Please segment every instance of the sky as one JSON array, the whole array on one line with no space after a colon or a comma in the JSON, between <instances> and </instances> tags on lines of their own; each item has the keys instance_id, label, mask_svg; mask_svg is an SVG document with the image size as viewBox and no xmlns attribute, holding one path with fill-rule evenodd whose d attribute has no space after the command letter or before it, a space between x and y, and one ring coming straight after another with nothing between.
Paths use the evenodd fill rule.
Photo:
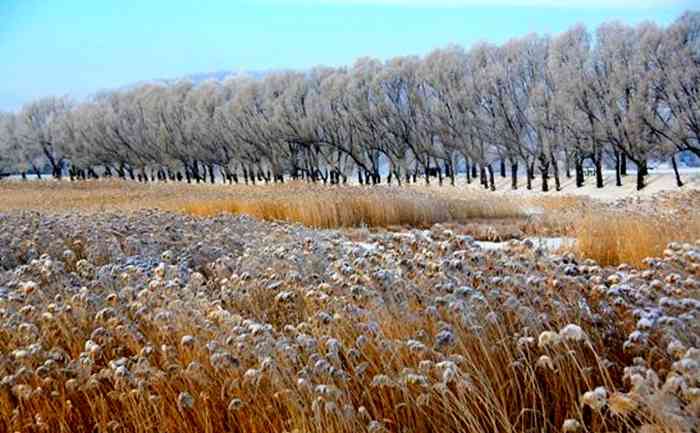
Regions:
<instances>
[{"instance_id":1,"label":"sky","mask_svg":"<svg viewBox=\"0 0 700 433\"><path fill-rule=\"evenodd\" d=\"M118 88L144 80L182 77L191 74L225 70L240 71L259 71L281 69L305 69L318 65L338 66L352 64L358 57L369 56L385 59L398 55L425 54L432 49L455 43L467 46L482 40L497 43L532 32L556 34L581 21L592 30L601 22L615 20L631 23L650 20L666 26L687 10L700 10L699 0L299 0L0 0L0 110L16 110L31 100L48 95L68 95L80 99L102 90Z\"/></svg>"}]
</instances>

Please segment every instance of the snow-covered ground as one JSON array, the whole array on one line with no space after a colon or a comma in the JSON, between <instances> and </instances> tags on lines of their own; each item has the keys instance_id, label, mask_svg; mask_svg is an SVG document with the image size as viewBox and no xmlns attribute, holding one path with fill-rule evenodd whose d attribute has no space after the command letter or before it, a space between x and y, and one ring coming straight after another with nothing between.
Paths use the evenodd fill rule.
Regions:
<instances>
[{"instance_id":1,"label":"snow-covered ground","mask_svg":"<svg viewBox=\"0 0 700 433\"><path fill-rule=\"evenodd\" d=\"M659 168L652 171L646 179L646 187L641 191L636 191L636 172L630 172L622 181L623 185L619 188L615 184L615 171L604 171L604 181L605 187L601 189L597 188L595 177L586 177L584 187L576 188L575 178L567 179L564 175L561 179L561 191L555 191L554 178L549 179L549 191L545 194L554 196L561 195L578 195L587 196L604 201L616 201L623 198L639 196L644 197L653 195L665 191L679 191L675 177L672 169ZM537 176L534 181L532 190L526 190L526 180L524 175L519 176L519 187L517 191L512 190L510 177L503 178L497 175L495 180L497 193L503 193L508 195L527 196L542 195L541 178ZM679 170L684 184L682 190L693 189L700 189L700 168L687 168ZM465 176L461 175L456 180L456 186L458 194L472 190L484 190L478 181L472 181L472 185L467 185ZM419 189L435 189L439 188L436 180L431 180L431 185L427 188L421 180L417 185ZM449 185L448 180L445 185Z\"/></svg>"}]
</instances>

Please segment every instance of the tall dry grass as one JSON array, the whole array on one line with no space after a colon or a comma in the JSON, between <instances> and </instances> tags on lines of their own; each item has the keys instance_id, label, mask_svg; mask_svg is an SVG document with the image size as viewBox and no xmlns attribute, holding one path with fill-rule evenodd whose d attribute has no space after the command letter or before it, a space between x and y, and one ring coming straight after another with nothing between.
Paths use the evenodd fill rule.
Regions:
<instances>
[{"instance_id":1,"label":"tall dry grass","mask_svg":"<svg viewBox=\"0 0 700 433\"><path fill-rule=\"evenodd\" d=\"M462 222L477 218L515 218L523 216L524 212L519 203L486 193L471 192L459 197L443 195L437 192L421 192L409 188L389 187L333 186L315 185L302 182L289 182L283 185L256 186L194 185L167 183L142 184L120 181L90 181L86 182L14 182L0 184L0 210L23 209L61 211L100 212L106 210L119 210L158 209L185 213L206 218L221 213L246 214L258 219L297 222L311 227L326 228L367 226L378 227L405 225L421 227L443 222Z\"/></svg>"},{"instance_id":2,"label":"tall dry grass","mask_svg":"<svg viewBox=\"0 0 700 433\"><path fill-rule=\"evenodd\" d=\"M593 259L603 266L614 266L624 263L638 267L644 267L644 258L653 257L661 257L664 251L670 242L694 241L700 238L700 213L696 212L675 217L665 217L636 214L627 214L609 212L585 213L573 226L573 236L577 239L576 250L581 256Z\"/></svg>"},{"instance_id":3,"label":"tall dry grass","mask_svg":"<svg viewBox=\"0 0 700 433\"><path fill-rule=\"evenodd\" d=\"M367 336L364 346L355 343L361 336L351 318L341 318L332 324L305 329L307 334L322 341L326 335L336 336L344 348L336 362L330 352L325 353L337 369L344 370L348 376L306 379L299 371L305 365L315 365L307 353L301 352L298 357L276 357L268 367L258 366L253 346L240 345L237 364L222 369L212 364L206 343L224 331L215 323L207 333L186 310L176 315L177 328L165 329L155 321L141 319L139 326L144 342L116 333L92 359L97 368L106 368L111 355L138 356L146 345L155 349L143 366L129 365L135 376L115 379L112 373L79 376L72 380L57 373L49 379L31 378L25 396L20 389L0 388L0 426L22 429L21 420L33 419L23 431L163 432L168 433L223 432L316 432L320 433L389 432L558 432L565 419L588 417L590 431L633 431L627 424L640 422L622 417L613 422L595 414L591 417L579 403L580 394L602 383L611 389L622 386L620 375L612 375L602 362L602 353L620 351L621 339L604 341L590 327L591 342L568 343L541 350L534 344L519 347L515 338L525 325L515 316L503 313L497 323L486 319L483 312L477 313L479 326L464 327L447 311L440 317L429 317L417 303L405 311L376 311L380 337ZM74 305L71 313L40 325L41 342L48 347L62 347L74 358L83 350L83 343L99 323L92 323L97 308L87 305ZM258 289L253 302L227 306L234 312L257 318L279 318L279 325L293 324L315 313L319 307L300 299L291 306L281 306L271 298L269 290ZM434 338L424 338L424 349L411 349L404 344L422 333L434 334L444 322L454 325L454 343L450 348L434 349ZM0 347L11 351L16 342L12 336L0 334ZM192 335L196 342L192 347L181 347L180 340L184 335ZM549 323L555 330L571 318L561 316ZM439 361L453 359L456 368L439 366ZM182 405L182 392L191 397L192 405ZM546 354L552 364L542 365L537 359ZM173 348L172 355L160 349L163 345ZM43 388L59 388L58 392L48 393ZM545 328L529 329L535 336Z\"/></svg>"},{"instance_id":4,"label":"tall dry grass","mask_svg":"<svg viewBox=\"0 0 700 433\"><path fill-rule=\"evenodd\" d=\"M305 185L283 188L270 192L235 196L210 200L192 200L180 207L184 212L199 216L211 216L221 213L245 214L262 220L280 220L300 223L310 227L327 228L368 226L373 227L385 227L399 225L407 225L416 227L429 226L436 223L465 221L478 218L512 218L524 216L524 212L517 204L491 196L476 195L460 199L450 199L431 194L397 188L377 187L372 188L354 187L317 187Z\"/></svg>"}]
</instances>

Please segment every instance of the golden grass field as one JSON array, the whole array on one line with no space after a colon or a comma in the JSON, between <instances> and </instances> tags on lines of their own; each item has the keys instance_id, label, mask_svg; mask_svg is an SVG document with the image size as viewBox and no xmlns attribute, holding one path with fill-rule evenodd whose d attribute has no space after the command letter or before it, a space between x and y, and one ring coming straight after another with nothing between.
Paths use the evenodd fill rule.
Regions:
<instances>
[{"instance_id":1,"label":"golden grass field","mask_svg":"<svg viewBox=\"0 0 700 433\"><path fill-rule=\"evenodd\" d=\"M0 183L0 227L17 228L23 235L15 247L0 236L0 246L14 253L39 247L35 239L53 236L61 249L55 258L41 255L6 273L21 276L11 298L0 298L0 430L28 432L191 433L245 432L324 433L593 432L694 433L692 423L700 418L700 399L684 366L695 361L691 349L700 330L690 322L674 340L639 323L638 308L607 292L620 278L615 269L580 264L577 277L571 279L553 259L517 249L489 254L470 248L465 256L459 227L484 226L484 232L504 230L512 226L529 236L572 236L578 240L573 252L604 265L644 265L644 257L664 255L668 242L700 239L696 194L659 202L660 208L632 203L616 208L585 197L520 196L456 188L327 187L296 183L274 186L142 184L116 181ZM98 237L99 223L120 212L136 217L121 219L117 227L129 227L164 246L174 233L186 240L187 256L199 246L237 240L241 232L225 233L224 223L257 230L246 241L262 240L230 262L241 267L234 272L216 260L204 274L179 282L177 261L163 253L151 275L129 265L111 288L94 283L96 272L86 257L98 257L111 235ZM249 226L240 221L207 219L221 213L246 214L258 219L294 221L310 227L403 232L440 223L452 229L430 244L415 237L387 236L369 256L341 253L338 244L315 237L316 231L290 232L285 225ZM690 262L689 247L676 247L661 266L649 271L646 303L665 298L677 303L674 320L693 309L687 298L699 299L700 262ZM399 276L400 285L384 287L381 276L387 268ZM41 217L23 210L63 214L42 228ZM456 263L449 276L457 281L448 296L443 285L448 279L443 265ZM319 257L313 246L325 242L334 257ZM67 270L85 286L68 286ZM159 230L174 220L175 231ZM45 362L48 349L58 354ZM172 212L139 212L155 208ZM638 328L649 334L638 339ZM298 279L286 277L300 270Z\"/></svg>"},{"instance_id":2,"label":"golden grass field","mask_svg":"<svg viewBox=\"0 0 700 433\"><path fill-rule=\"evenodd\" d=\"M157 183L145 184L117 181L88 181L77 183L62 182L26 183L17 182L0 184L3 199L0 210L22 209L45 210L78 210L82 212L113 210L127 211L141 209L157 209L188 213L202 218L222 213L245 214L262 220L279 220L301 223L310 227L321 228L354 227L360 226L383 227L400 225L425 226L443 222L458 222L478 218L508 218L524 216L521 206L511 201L488 199L489 192L474 192L461 198L441 196L417 190L387 187L331 186L312 185L300 182L291 182L283 185L261 186L190 185Z\"/></svg>"},{"instance_id":3,"label":"golden grass field","mask_svg":"<svg viewBox=\"0 0 700 433\"><path fill-rule=\"evenodd\" d=\"M700 240L700 209L681 209L682 202L671 205L680 208L672 217L619 210L612 212L602 203L581 195L560 195L492 193L475 187L462 188L415 185L408 188L393 187L335 186L314 185L302 182L289 182L283 185L234 186L202 184L196 185L165 183L142 184L131 182L102 180L81 182L0 182L0 210L76 211L87 213L106 211L132 211L142 209L157 209L207 217L222 213L243 214L262 220L295 222L314 228L340 228L363 227L377 228L428 227L436 223L471 224L477 226L477 238L499 238L499 222L523 228L526 235L543 236L569 236L577 239L576 253L582 257L591 258L603 265L617 265L624 263L642 267L644 258L662 255L669 242ZM478 233L490 233L482 237Z\"/></svg>"}]
</instances>

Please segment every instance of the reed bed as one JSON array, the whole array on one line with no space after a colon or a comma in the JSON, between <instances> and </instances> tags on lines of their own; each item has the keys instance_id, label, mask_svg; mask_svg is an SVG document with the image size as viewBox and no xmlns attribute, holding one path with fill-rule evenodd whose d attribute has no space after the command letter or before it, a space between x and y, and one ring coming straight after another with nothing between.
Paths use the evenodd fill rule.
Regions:
<instances>
[{"instance_id":1,"label":"reed bed","mask_svg":"<svg viewBox=\"0 0 700 433\"><path fill-rule=\"evenodd\" d=\"M523 217L524 213L519 207L507 201L499 200L495 197L488 199L480 195L463 199L448 199L435 195L394 188L376 187L372 188L352 187L340 187L328 188L307 186L303 188L295 188L291 191L277 190L273 192L254 194L209 200L192 200L180 208L185 212L197 216L213 216L221 213L244 214L263 220L277 220L301 223L314 228L407 226L426 227L438 223L467 221L471 219L495 219Z\"/></svg>"},{"instance_id":2,"label":"reed bed","mask_svg":"<svg viewBox=\"0 0 700 433\"><path fill-rule=\"evenodd\" d=\"M604 211L597 213L587 213L578 218L573 227L573 235L576 239L576 251L583 257L590 258L604 266L616 266L624 263L638 267L644 267L646 258L663 256L670 242L686 242L700 239L700 212L695 211L688 214L679 214L675 216L642 215L635 213L629 213Z\"/></svg>"},{"instance_id":3,"label":"reed bed","mask_svg":"<svg viewBox=\"0 0 700 433\"><path fill-rule=\"evenodd\" d=\"M0 184L0 192L3 196L0 210L22 209L43 210L74 210L84 212L115 210L157 209L181 212L200 217L210 217L221 213L244 214L260 219L296 222L315 228L408 226L423 227L446 222L463 222L473 219L495 219L524 217L525 213L517 203L486 193L470 192L459 198L442 196L439 192L420 192L409 188L391 187L332 186L316 185L300 182L291 182L281 185L258 186L192 185L153 183L149 184L115 181L92 181L79 183L61 182L16 182Z\"/></svg>"},{"instance_id":4,"label":"reed bed","mask_svg":"<svg viewBox=\"0 0 700 433\"><path fill-rule=\"evenodd\" d=\"M186 433L205 432L337 433L588 432L695 433L700 422L700 327L696 316L700 308L700 243L673 244L643 272L630 267L608 268L570 254L550 255L525 242L513 242L507 249L488 251L447 225L433 225L430 230L375 231L357 243L340 230L325 231L277 222L284 219L315 225L387 224L397 219L418 225L432 220L504 215L506 207L473 206L468 199L448 199L388 188L285 186L259 188L136 186L105 182L94 185L50 185L48 193L33 191L34 186L10 185L4 207L24 206L41 212L4 211L0 218L0 432ZM599 244L623 229L610 212L601 220L582 220L581 236L604 227L614 227L594 237ZM193 217L184 206L213 217ZM154 211L153 206L181 212ZM268 222L233 214L276 220ZM50 208L61 202L64 212ZM301 214L297 202L311 213Z\"/></svg>"}]
</instances>

